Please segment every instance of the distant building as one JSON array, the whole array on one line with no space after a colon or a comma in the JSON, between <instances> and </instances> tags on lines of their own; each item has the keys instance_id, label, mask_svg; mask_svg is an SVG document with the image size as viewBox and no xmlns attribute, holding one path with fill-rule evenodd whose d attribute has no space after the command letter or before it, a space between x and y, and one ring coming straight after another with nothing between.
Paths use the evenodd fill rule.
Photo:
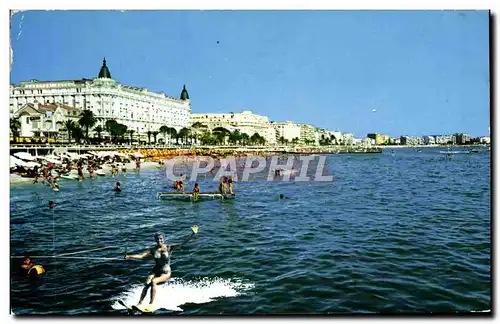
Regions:
<instances>
[{"instance_id":1,"label":"distant building","mask_svg":"<svg viewBox=\"0 0 500 324\"><path fill-rule=\"evenodd\" d=\"M375 141L376 140L366 137L362 139L361 144L362 146L371 147L373 145L375 145Z\"/></svg>"},{"instance_id":2,"label":"distant building","mask_svg":"<svg viewBox=\"0 0 500 324\"><path fill-rule=\"evenodd\" d=\"M411 136L401 136L400 139L400 144L403 145L418 145L423 144L423 140L421 137Z\"/></svg>"},{"instance_id":3,"label":"distant building","mask_svg":"<svg viewBox=\"0 0 500 324\"><path fill-rule=\"evenodd\" d=\"M490 144L490 136L484 136L479 138L479 142L485 144Z\"/></svg>"},{"instance_id":4,"label":"distant building","mask_svg":"<svg viewBox=\"0 0 500 324\"><path fill-rule=\"evenodd\" d=\"M316 139L317 141L316 134L316 127L313 126L308 124L299 124L300 128L300 142L301 144L312 145L316 145Z\"/></svg>"},{"instance_id":5,"label":"distant building","mask_svg":"<svg viewBox=\"0 0 500 324\"><path fill-rule=\"evenodd\" d=\"M250 111L244 111L240 113L229 112L231 113L192 113L190 119L191 126L192 124L199 123L205 126L209 132L215 128L220 127L227 129L231 132L237 130L241 133L245 133L250 137L256 133L263 137L266 141L266 144L276 144L276 137L275 130L270 122L269 123L268 117L254 114Z\"/></svg>"},{"instance_id":6,"label":"distant building","mask_svg":"<svg viewBox=\"0 0 500 324\"><path fill-rule=\"evenodd\" d=\"M367 137L372 139L375 141L375 145L381 145L388 144L389 142L389 136L382 134L374 133L371 133L367 134Z\"/></svg>"},{"instance_id":7,"label":"distant building","mask_svg":"<svg viewBox=\"0 0 500 324\"><path fill-rule=\"evenodd\" d=\"M434 136L423 136L423 141L425 145L432 145L436 144L436 141Z\"/></svg>"},{"instance_id":8,"label":"distant building","mask_svg":"<svg viewBox=\"0 0 500 324\"><path fill-rule=\"evenodd\" d=\"M279 145L280 143L280 139L282 138L290 143L296 139L297 137L300 141L301 133L301 126L290 121L286 121L288 122L271 122L271 126L274 128L276 141Z\"/></svg>"},{"instance_id":9,"label":"distant building","mask_svg":"<svg viewBox=\"0 0 500 324\"><path fill-rule=\"evenodd\" d=\"M354 145L354 138L352 133L342 133L343 146L344 145Z\"/></svg>"},{"instance_id":10,"label":"distant building","mask_svg":"<svg viewBox=\"0 0 500 324\"><path fill-rule=\"evenodd\" d=\"M390 138L390 141L389 141L391 145L400 145L401 141L402 140L398 137L399 138Z\"/></svg>"},{"instance_id":11,"label":"distant building","mask_svg":"<svg viewBox=\"0 0 500 324\"><path fill-rule=\"evenodd\" d=\"M451 135L436 135L432 136L435 138L435 144L445 145L446 144L454 144L456 143L456 139L455 136Z\"/></svg>"},{"instance_id":12,"label":"distant building","mask_svg":"<svg viewBox=\"0 0 500 324\"><path fill-rule=\"evenodd\" d=\"M471 139L471 135L470 134L466 134L460 133L462 134L456 134L455 136L457 145L458 144L465 144L470 143Z\"/></svg>"}]
</instances>

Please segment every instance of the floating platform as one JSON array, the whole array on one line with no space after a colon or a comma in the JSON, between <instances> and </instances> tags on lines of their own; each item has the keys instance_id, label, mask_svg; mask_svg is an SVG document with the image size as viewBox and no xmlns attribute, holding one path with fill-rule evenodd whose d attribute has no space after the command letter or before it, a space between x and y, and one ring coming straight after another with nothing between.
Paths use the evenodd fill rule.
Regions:
<instances>
[{"instance_id":1,"label":"floating platform","mask_svg":"<svg viewBox=\"0 0 500 324\"><path fill-rule=\"evenodd\" d=\"M171 199L192 200L195 198L194 197L193 193L184 192L160 192L157 194L157 198L166 199ZM199 193L198 196L198 200L203 200L224 199L233 199L236 197L233 195L223 195L217 192L206 192L204 193Z\"/></svg>"}]
</instances>

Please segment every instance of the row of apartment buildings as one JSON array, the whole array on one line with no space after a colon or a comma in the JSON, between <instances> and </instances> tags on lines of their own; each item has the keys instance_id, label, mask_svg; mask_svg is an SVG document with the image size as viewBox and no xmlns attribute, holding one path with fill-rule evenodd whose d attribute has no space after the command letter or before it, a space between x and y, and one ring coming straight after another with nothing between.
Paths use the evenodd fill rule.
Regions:
<instances>
[{"instance_id":1,"label":"row of apartment buildings","mask_svg":"<svg viewBox=\"0 0 500 324\"><path fill-rule=\"evenodd\" d=\"M415 136L410 136L404 135L397 138L392 138L387 135L374 133L367 134L370 144L375 145L427 145L466 144L470 143L473 139L471 135L462 133L454 134L437 135ZM485 144L490 144L490 136L484 136L477 139L479 142Z\"/></svg>"},{"instance_id":2,"label":"row of apartment buildings","mask_svg":"<svg viewBox=\"0 0 500 324\"><path fill-rule=\"evenodd\" d=\"M220 126L230 131L238 130L251 136L256 133L262 136L268 144L294 143L307 144L354 144L353 135L319 128L312 125L294 123L290 121L282 122L269 121L268 117L254 114L250 111L243 111L239 113L213 113L207 114L191 113L191 102L186 88L184 85L179 98L141 88L121 84L114 80L104 59L97 78L90 79L53 81L43 81L33 80L10 86L10 97L9 108L10 116L19 119L21 125L20 137L49 136L64 131L63 121L70 119L77 121L83 109L91 110L98 119L96 126L104 127L106 120L113 119L134 131L137 138L145 140L148 132L157 131L164 125L179 130L184 127L189 127L197 123L202 124L209 131Z\"/></svg>"},{"instance_id":3,"label":"row of apartment buildings","mask_svg":"<svg viewBox=\"0 0 500 324\"><path fill-rule=\"evenodd\" d=\"M269 121L268 117L255 114L250 111L244 111L240 113L235 112L227 113L213 113L207 114L195 113L191 114L191 125L204 125L210 131L216 128L221 127L231 131L239 130L240 133L245 133L251 136L256 133L264 137L267 143L272 145L277 144L292 143L316 145L323 144L342 144L349 145L353 144L353 135L348 133L342 133L338 131L331 131L323 129L307 124L300 124L289 121L283 122Z\"/></svg>"}]
</instances>

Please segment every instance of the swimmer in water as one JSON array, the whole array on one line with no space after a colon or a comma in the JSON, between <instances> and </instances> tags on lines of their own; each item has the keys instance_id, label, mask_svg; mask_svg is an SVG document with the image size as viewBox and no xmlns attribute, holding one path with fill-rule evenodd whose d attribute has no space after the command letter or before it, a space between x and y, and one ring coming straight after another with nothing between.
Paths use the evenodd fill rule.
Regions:
<instances>
[{"instance_id":1,"label":"swimmer in water","mask_svg":"<svg viewBox=\"0 0 500 324\"><path fill-rule=\"evenodd\" d=\"M164 236L162 233L156 233L155 236L156 245L144 253L135 255L125 255L125 259L142 259L153 256L155 263L155 265L147 278L139 301L137 305L141 304L146 296L149 287L151 286L150 303L146 310L150 310L155 298L157 285L168 281L171 276L171 270L170 263L171 251L175 248L180 248L192 238L198 232L198 228L195 224L192 228L192 232L182 243L170 244L166 244Z\"/></svg>"},{"instance_id":2,"label":"swimmer in water","mask_svg":"<svg viewBox=\"0 0 500 324\"><path fill-rule=\"evenodd\" d=\"M116 192L121 192L121 187L120 182L117 182L115 187L114 190Z\"/></svg>"},{"instance_id":3,"label":"swimmer in water","mask_svg":"<svg viewBox=\"0 0 500 324\"><path fill-rule=\"evenodd\" d=\"M51 209L55 207L56 205L54 201L49 201L49 208L51 208Z\"/></svg>"},{"instance_id":4,"label":"swimmer in water","mask_svg":"<svg viewBox=\"0 0 500 324\"><path fill-rule=\"evenodd\" d=\"M29 271L35 265L31 262L31 258L29 256L25 256L24 260L20 267L24 275L28 275Z\"/></svg>"}]
</instances>

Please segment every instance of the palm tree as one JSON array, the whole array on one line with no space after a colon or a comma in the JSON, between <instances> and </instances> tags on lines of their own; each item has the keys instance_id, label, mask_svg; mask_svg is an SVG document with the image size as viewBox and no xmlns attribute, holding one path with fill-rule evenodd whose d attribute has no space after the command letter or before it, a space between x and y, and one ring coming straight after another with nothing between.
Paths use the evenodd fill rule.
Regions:
<instances>
[{"instance_id":1,"label":"palm tree","mask_svg":"<svg viewBox=\"0 0 500 324\"><path fill-rule=\"evenodd\" d=\"M117 137L121 137L122 141L123 141L125 133L126 135L127 133L127 129L129 128L125 125L118 123L112 126L112 130L113 130Z\"/></svg>"},{"instance_id":2,"label":"palm tree","mask_svg":"<svg viewBox=\"0 0 500 324\"><path fill-rule=\"evenodd\" d=\"M10 129L13 135L13 139L16 144L17 142L17 140L20 134L21 123L20 122L18 118L10 118Z\"/></svg>"},{"instance_id":3,"label":"palm tree","mask_svg":"<svg viewBox=\"0 0 500 324\"><path fill-rule=\"evenodd\" d=\"M83 139L85 134L84 135L84 131L79 125L74 123L74 125L71 130L71 133L72 135L75 139L76 143L80 143L81 139Z\"/></svg>"},{"instance_id":4,"label":"palm tree","mask_svg":"<svg viewBox=\"0 0 500 324\"><path fill-rule=\"evenodd\" d=\"M152 133L152 132L148 130L147 132L148 140L148 145L150 145L151 141L150 141Z\"/></svg>"},{"instance_id":5,"label":"palm tree","mask_svg":"<svg viewBox=\"0 0 500 324\"><path fill-rule=\"evenodd\" d=\"M187 140L187 138L190 134L190 130L189 129L184 127L179 131L178 136L183 140L183 144L186 144Z\"/></svg>"},{"instance_id":6,"label":"palm tree","mask_svg":"<svg viewBox=\"0 0 500 324\"><path fill-rule=\"evenodd\" d=\"M212 130L212 134L217 138L217 142L221 143L219 144L224 144L226 136L228 136L232 133L229 130L223 127L217 127Z\"/></svg>"},{"instance_id":7,"label":"palm tree","mask_svg":"<svg viewBox=\"0 0 500 324\"><path fill-rule=\"evenodd\" d=\"M177 131L174 127L170 127L167 133L169 134L170 138L171 139L175 137L176 139L176 144L178 144L178 136Z\"/></svg>"},{"instance_id":8,"label":"palm tree","mask_svg":"<svg viewBox=\"0 0 500 324\"><path fill-rule=\"evenodd\" d=\"M237 144L241 139L241 135L242 135L238 129L229 134L229 142L231 142L233 144Z\"/></svg>"},{"instance_id":9,"label":"palm tree","mask_svg":"<svg viewBox=\"0 0 500 324\"><path fill-rule=\"evenodd\" d=\"M97 118L91 110L87 109L84 109L86 110L83 110L78 121L79 125L85 128L85 137L88 142L89 139L88 134L89 132L89 128L91 128L96 124L98 120Z\"/></svg>"},{"instance_id":10,"label":"palm tree","mask_svg":"<svg viewBox=\"0 0 500 324\"><path fill-rule=\"evenodd\" d=\"M112 139L116 137L115 130L117 124L118 124L116 120L112 119L108 119L105 123L105 129L108 133Z\"/></svg>"},{"instance_id":11,"label":"palm tree","mask_svg":"<svg viewBox=\"0 0 500 324\"><path fill-rule=\"evenodd\" d=\"M99 144L102 141L101 136L101 134L104 130L102 126L100 125L99 125L95 127L94 130L97 134Z\"/></svg>"},{"instance_id":12,"label":"palm tree","mask_svg":"<svg viewBox=\"0 0 500 324\"><path fill-rule=\"evenodd\" d=\"M195 122L195 123L191 125L190 129L192 136L192 137L195 141L195 143L197 143L197 139L200 138L202 133L208 129L207 125L203 124L199 122Z\"/></svg>"},{"instance_id":13,"label":"palm tree","mask_svg":"<svg viewBox=\"0 0 500 324\"><path fill-rule=\"evenodd\" d=\"M158 131L154 131L150 133L153 135L154 139L154 144L158 143L157 142L157 136L159 133Z\"/></svg>"},{"instance_id":14,"label":"palm tree","mask_svg":"<svg viewBox=\"0 0 500 324\"><path fill-rule=\"evenodd\" d=\"M159 132L163 134L165 143L166 143L166 135L168 132L169 127L167 126L161 126L159 130Z\"/></svg>"},{"instance_id":15,"label":"palm tree","mask_svg":"<svg viewBox=\"0 0 500 324\"><path fill-rule=\"evenodd\" d=\"M128 133L130 137L130 145L132 145L133 139L133 134L136 132L132 129L131 129L127 131L129 132Z\"/></svg>"},{"instance_id":16,"label":"palm tree","mask_svg":"<svg viewBox=\"0 0 500 324\"><path fill-rule=\"evenodd\" d=\"M242 133L241 136L241 141L243 145L248 145L250 138L248 134L244 133Z\"/></svg>"},{"instance_id":17,"label":"palm tree","mask_svg":"<svg viewBox=\"0 0 500 324\"><path fill-rule=\"evenodd\" d=\"M68 134L68 143L72 142L71 141L73 131L77 125L75 123L73 120L68 119L63 122L63 127L67 130Z\"/></svg>"},{"instance_id":18,"label":"palm tree","mask_svg":"<svg viewBox=\"0 0 500 324\"><path fill-rule=\"evenodd\" d=\"M278 140L278 142L282 145L284 145L286 140L285 139L282 135Z\"/></svg>"},{"instance_id":19,"label":"palm tree","mask_svg":"<svg viewBox=\"0 0 500 324\"><path fill-rule=\"evenodd\" d=\"M212 136L210 132L206 131L207 132L202 133L200 137L200 142L204 145L211 145L215 144L215 140L214 136Z\"/></svg>"}]
</instances>

